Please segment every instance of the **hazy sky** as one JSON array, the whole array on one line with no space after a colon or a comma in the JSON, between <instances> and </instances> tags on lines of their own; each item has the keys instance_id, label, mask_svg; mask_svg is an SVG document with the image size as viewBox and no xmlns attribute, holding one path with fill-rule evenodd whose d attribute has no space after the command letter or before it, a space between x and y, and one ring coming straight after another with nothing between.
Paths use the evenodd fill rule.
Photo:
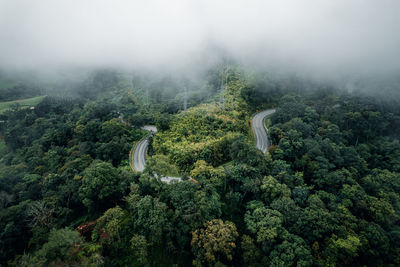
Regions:
<instances>
[{"instance_id":1,"label":"hazy sky","mask_svg":"<svg viewBox=\"0 0 400 267\"><path fill-rule=\"evenodd\" d=\"M177 68L185 69L211 61L223 52L244 63L329 75L333 73L361 73L399 71L400 67L400 0L394 0L242 0L88 0L0 0L0 66L9 68L68 66L117 66L143 68Z\"/></svg>"}]
</instances>

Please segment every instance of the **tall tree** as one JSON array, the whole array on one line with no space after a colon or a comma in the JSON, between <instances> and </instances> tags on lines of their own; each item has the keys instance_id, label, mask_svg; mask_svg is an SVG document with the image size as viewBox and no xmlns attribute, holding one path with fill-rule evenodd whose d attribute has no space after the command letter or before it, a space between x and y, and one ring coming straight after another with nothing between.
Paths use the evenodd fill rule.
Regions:
<instances>
[{"instance_id":1,"label":"tall tree","mask_svg":"<svg viewBox=\"0 0 400 267\"><path fill-rule=\"evenodd\" d=\"M232 222L228 221L223 222L221 219L215 219L205 223L204 228L194 231L191 242L192 248L196 258L192 263L196 266L200 266L204 263L212 265L217 265L222 263L231 261L233 258L233 252L236 247L236 243L235 242L238 235L236 227Z\"/></svg>"}]
</instances>

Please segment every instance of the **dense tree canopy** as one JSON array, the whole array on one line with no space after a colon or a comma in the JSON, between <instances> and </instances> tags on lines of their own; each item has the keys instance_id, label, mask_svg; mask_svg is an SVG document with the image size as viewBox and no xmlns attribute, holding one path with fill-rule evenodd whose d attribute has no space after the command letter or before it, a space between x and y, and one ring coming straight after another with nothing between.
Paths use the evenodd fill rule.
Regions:
<instances>
[{"instance_id":1,"label":"dense tree canopy","mask_svg":"<svg viewBox=\"0 0 400 267\"><path fill-rule=\"evenodd\" d=\"M128 81L116 72L105 70L93 74L81 88L78 99L48 96L33 109L14 108L1 115L4 122L0 129L0 265L23 266L174 266L399 266L400 262L400 111L398 103L355 93L350 93L296 79L274 79L266 75L248 75L233 67L228 70L213 70L207 75L204 95L192 97L187 112L179 112L182 98L175 82L168 79L137 77ZM265 119L271 144L265 155L256 148L250 125L252 113L275 106L277 112ZM148 158L143 173L133 172L129 164L129 152L147 133L139 128L145 124L156 124L159 131L149 139ZM161 175L180 176L183 181L166 183L160 180ZM225 90L220 90L220 79L226 82Z\"/></svg>"}]
</instances>

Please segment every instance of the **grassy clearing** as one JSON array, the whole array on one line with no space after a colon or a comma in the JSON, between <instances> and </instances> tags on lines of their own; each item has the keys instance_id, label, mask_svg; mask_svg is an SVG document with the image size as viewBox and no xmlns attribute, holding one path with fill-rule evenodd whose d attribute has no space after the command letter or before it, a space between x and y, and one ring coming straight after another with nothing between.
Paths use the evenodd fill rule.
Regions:
<instances>
[{"instance_id":1,"label":"grassy clearing","mask_svg":"<svg viewBox=\"0 0 400 267\"><path fill-rule=\"evenodd\" d=\"M47 96L38 96L36 97L18 100L4 102L0 102L0 114L5 112L6 110L10 109L11 106L15 104L19 104L21 108L27 108L38 104Z\"/></svg>"}]
</instances>

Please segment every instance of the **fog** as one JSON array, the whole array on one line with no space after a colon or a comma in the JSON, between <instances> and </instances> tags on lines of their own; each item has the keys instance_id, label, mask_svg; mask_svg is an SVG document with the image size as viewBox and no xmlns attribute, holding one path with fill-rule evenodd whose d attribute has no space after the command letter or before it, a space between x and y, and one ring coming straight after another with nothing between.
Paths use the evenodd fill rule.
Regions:
<instances>
[{"instance_id":1,"label":"fog","mask_svg":"<svg viewBox=\"0 0 400 267\"><path fill-rule=\"evenodd\" d=\"M250 67L272 69L316 77L330 79L397 73L400 69L400 0L281 0L277 1L259 0L168 0L129 1L125 0L91 0L82 1L60 0L0 0L0 67L4 69L51 69L63 67L115 67L158 71L163 70L175 72L200 69L214 63L222 57L229 57L242 64Z\"/></svg>"}]
</instances>

